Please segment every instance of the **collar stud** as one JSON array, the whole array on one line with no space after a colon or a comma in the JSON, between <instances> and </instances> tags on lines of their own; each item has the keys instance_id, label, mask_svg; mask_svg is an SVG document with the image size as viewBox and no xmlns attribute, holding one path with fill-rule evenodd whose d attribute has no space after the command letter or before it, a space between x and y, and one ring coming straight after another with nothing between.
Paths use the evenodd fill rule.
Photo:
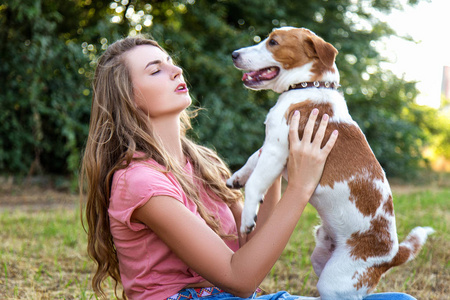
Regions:
<instances>
[{"instance_id":1,"label":"collar stud","mask_svg":"<svg viewBox=\"0 0 450 300\"><path fill-rule=\"evenodd\" d=\"M319 81L316 81L312 82L303 82L296 84L291 84L288 90L296 89L313 88L322 88L333 89L335 90L339 88L341 86L336 82L328 82L330 81L323 82Z\"/></svg>"}]
</instances>

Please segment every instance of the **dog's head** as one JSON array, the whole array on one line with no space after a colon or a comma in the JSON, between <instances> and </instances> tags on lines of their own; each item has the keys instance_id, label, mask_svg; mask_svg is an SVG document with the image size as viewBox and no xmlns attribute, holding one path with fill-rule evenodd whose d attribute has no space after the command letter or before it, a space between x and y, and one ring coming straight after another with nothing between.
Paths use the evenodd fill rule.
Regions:
<instances>
[{"instance_id":1,"label":"dog's head","mask_svg":"<svg viewBox=\"0 0 450 300\"><path fill-rule=\"evenodd\" d=\"M326 42L308 29L303 28L283 27L272 31L268 38L254 46L239 49L232 53L233 62L237 68L248 72L244 74L242 79L246 87L256 90L267 89L271 89L279 93L286 91L290 85L302 82L321 81L339 82L339 74L335 64L335 58L338 52L331 44Z\"/></svg>"}]
</instances>

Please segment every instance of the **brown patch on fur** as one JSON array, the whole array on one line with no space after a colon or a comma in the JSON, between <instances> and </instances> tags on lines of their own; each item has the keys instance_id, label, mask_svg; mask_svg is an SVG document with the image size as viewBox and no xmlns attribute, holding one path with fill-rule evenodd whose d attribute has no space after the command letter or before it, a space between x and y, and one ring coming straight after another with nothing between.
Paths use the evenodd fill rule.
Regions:
<instances>
[{"instance_id":1,"label":"brown patch on fur","mask_svg":"<svg viewBox=\"0 0 450 300\"><path fill-rule=\"evenodd\" d=\"M308 101L303 101L299 103L292 104L288 109L285 115L286 120L290 120L295 111L298 110L301 114L300 124L299 128L304 128L311 112L315 108L319 109L319 113L318 117L316 121L315 129L314 133L318 128L318 126L323 115L324 114L329 114L330 118L334 116L334 111L333 113L332 105L328 103L320 104L316 104L311 101L307 100Z\"/></svg>"},{"instance_id":2,"label":"brown patch on fur","mask_svg":"<svg viewBox=\"0 0 450 300\"><path fill-rule=\"evenodd\" d=\"M350 239L347 241L347 245L351 247L350 255L357 259L362 259L365 261L370 257L374 257L388 255L392 248L392 241L389 229L391 225L389 221L385 218L381 216L379 216L372 220L370 229L364 232L356 232L352 234Z\"/></svg>"},{"instance_id":3,"label":"brown patch on fur","mask_svg":"<svg viewBox=\"0 0 450 300\"><path fill-rule=\"evenodd\" d=\"M382 199L382 195L380 191L376 187L373 180L369 180L364 177L357 177L357 178L349 182L348 185L350 189L350 200L355 203L355 205L361 213L365 216L370 216L374 217L379 206L380 206Z\"/></svg>"},{"instance_id":4,"label":"brown patch on fur","mask_svg":"<svg viewBox=\"0 0 450 300\"><path fill-rule=\"evenodd\" d=\"M398 261L393 261L394 265L395 266L396 266L405 262L409 259L416 256L419 252L422 246L418 237L414 235L410 235L402 244L409 243L411 246L411 248L403 247L406 248L401 251L403 251L402 256L398 258ZM399 248L399 252L400 254L400 250ZM399 247L402 248L402 246Z\"/></svg>"},{"instance_id":5,"label":"brown patch on fur","mask_svg":"<svg viewBox=\"0 0 450 300\"><path fill-rule=\"evenodd\" d=\"M389 215L394 216L394 209L392 195L389 195L389 196L386 202L384 203L383 208L384 212Z\"/></svg>"},{"instance_id":6,"label":"brown patch on fur","mask_svg":"<svg viewBox=\"0 0 450 300\"><path fill-rule=\"evenodd\" d=\"M281 63L284 69L288 70L293 68L300 67L310 62L311 60L306 54L303 49L302 44L301 35L295 34L290 31L276 30L271 33L268 38L266 46L268 50L272 52L275 59L276 60ZM279 45L270 45L270 40L275 40Z\"/></svg>"},{"instance_id":7,"label":"brown patch on fur","mask_svg":"<svg viewBox=\"0 0 450 300\"><path fill-rule=\"evenodd\" d=\"M382 275L390 268L388 265L384 264L383 265L375 266L367 268L367 269L363 274L355 273L354 279L357 275L358 281L354 285L354 287L358 290L362 288L363 287L367 287L369 293L375 288L381 278Z\"/></svg>"},{"instance_id":8,"label":"brown patch on fur","mask_svg":"<svg viewBox=\"0 0 450 300\"><path fill-rule=\"evenodd\" d=\"M415 236L410 236L406 242L412 244L412 249L401 244L397 253L393 259L389 262L373 266L368 268L364 273L360 274L357 271L352 278L358 278L356 283L354 285L358 290L364 286L368 288L368 292L373 291L384 273L393 267L398 266L408 261L411 257L416 255L420 251L421 245L418 238Z\"/></svg>"},{"instance_id":9,"label":"brown patch on fur","mask_svg":"<svg viewBox=\"0 0 450 300\"><path fill-rule=\"evenodd\" d=\"M410 249L410 248L403 245L399 246L399 250L395 257L393 259L390 264L392 267L400 265L406 262L410 259L410 257L416 255L414 254L420 250L420 244L418 244L412 249Z\"/></svg>"},{"instance_id":10,"label":"brown patch on fur","mask_svg":"<svg viewBox=\"0 0 450 300\"><path fill-rule=\"evenodd\" d=\"M287 70L298 67L300 67L308 63L313 62L312 72L314 74L310 81L321 80L323 74L328 71L333 73L336 71L333 67L336 56L338 52L331 44L326 42L321 38L317 36L307 29L299 28L288 30L274 30L269 36L266 46L268 50L272 52L275 59L282 64L283 68ZM273 45L269 42L274 39L278 44Z\"/></svg>"},{"instance_id":11,"label":"brown patch on fur","mask_svg":"<svg viewBox=\"0 0 450 300\"><path fill-rule=\"evenodd\" d=\"M327 159L322 177L320 181L320 185L334 187L334 182L342 182L348 180L355 175L362 174L369 176L368 180L373 180L375 179L384 180L384 173L381 167L367 142L365 137L358 126L352 124L329 122L322 145L322 148L330 136L335 129L339 131L339 136L334 146ZM315 126L313 134L317 132L323 114L326 113L331 117L334 115L331 104L315 104L311 101L305 101L290 106L286 114L286 119L290 120L295 110L299 110L300 114L299 137L303 137L304 128L309 118L311 111L315 108L319 108L319 114Z\"/></svg>"}]
</instances>

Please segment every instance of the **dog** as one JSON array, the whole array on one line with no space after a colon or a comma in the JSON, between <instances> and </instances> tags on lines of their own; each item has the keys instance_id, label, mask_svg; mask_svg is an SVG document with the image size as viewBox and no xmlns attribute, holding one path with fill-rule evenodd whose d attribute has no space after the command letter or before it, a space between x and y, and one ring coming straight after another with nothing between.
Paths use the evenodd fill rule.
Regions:
<instances>
[{"instance_id":1,"label":"dog","mask_svg":"<svg viewBox=\"0 0 450 300\"><path fill-rule=\"evenodd\" d=\"M255 90L270 89L281 94L276 104L270 110L266 119L266 135L262 148L254 153L243 167L226 180L229 187L238 188L245 186L245 201L240 232L247 233L253 229L258 209L266 191L285 169L289 153L288 136L289 128L288 121L296 109L300 112L299 136L302 137L305 125L312 110L318 107L319 113L315 126L315 132L324 113L330 116L323 143L336 128L340 134L327 159L321 179L310 201L317 211L321 219L321 225L317 227L315 232L316 246L311 257L313 268L319 278L317 286L321 299L360 299L373 292L381 277L387 270L411 260L420 250L429 235L435 231L429 227L415 227L400 245L397 236L392 194L384 171L377 160L360 128L350 115L343 95L338 91L340 76L334 60L338 52L333 46L306 28L283 27L273 30L265 40L256 45L233 51L232 57L235 67L245 72L242 79L247 88Z\"/></svg>"}]
</instances>

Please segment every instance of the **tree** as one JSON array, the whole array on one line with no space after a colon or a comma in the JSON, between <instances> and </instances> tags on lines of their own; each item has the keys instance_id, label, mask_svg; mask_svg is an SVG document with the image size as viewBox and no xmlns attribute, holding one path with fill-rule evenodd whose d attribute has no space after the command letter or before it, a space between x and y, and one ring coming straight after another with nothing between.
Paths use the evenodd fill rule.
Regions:
<instances>
[{"instance_id":1,"label":"tree","mask_svg":"<svg viewBox=\"0 0 450 300\"><path fill-rule=\"evenodd\" d=\"M66 2L54 1L28 0L30 1L8 1L0 6L0 55L1 59L0 74L0 117L2 136L0 143L0 170L4 173L21 174L45 172L66 174L78 170L80 152L86 138L90 111L89 83L86 77L92 69L89 56L82 52L88 52L88 46L82 49L80 40L95 38L91 31L95 28L104 37L110 27L109 21L105 20L106 11L101 9L108 2L86 5L87 1L70 1ZM85 28L89 35L84 33Z\"/></svg>"},{"instance_id":2,"label":"tree","mask_svg":"<svg viewBox=\"0 0 450 300\"><path fill-rule=\"evenodd\" d=\"M87 135L90 101L89 83L97 57L111 42L123 36L141 33L153 36L183 66L195 105L203 108L194 124L193 137L202 144L215 148L233 169L240 167L251 153L259 148L264 138L264 117L279 96L270 91L253 92L244 88L240 80L242 73L234 68L230 56L233 50L259 42L275 27L285 26L308 27L340 50L336 61L341 73L341 82L351 113L363 129L375 153L389 176L411 174L422 159L421 149L428 141L428 126L423 109L414 104L416 93L415 85L377 67L382 59L376 48L377 41L382 37L393 33L387 24L382 23L373 16L372 9L384 11L399 7L399 0L373 1L338 0L334 1L254 0L165 0L140 1L136 0L85 0L57 1L27 0L15 1L9 0L0 6L0 51L2 62L0 66L0 88L5 92L0 95L0 125L3 133L0 143L0 172L27 173L34 166L41 166L44 172L68 173L77 171L80 153Z\"/></svg>"},{"instance_id":3,"label":"tree","mask_svg":"<svg viewBox=\"0 0 450 300\"><path fill-rule=\"evenodd\" d=\"M153 3L153 27L142 27L142 32L149 32L167 48L173 49L186 69L198 104L207 110L199 116L196 128L200 142L217 148L233 168L241 166L249 155L261 146L264 135L263 121L268 110L275 102L278 95L272 92L256 92L245 90L240 83L240 72L233 69L230 54L235 49L258 42L266 37L273 27L287 26L307 27L334 45L339 51L337 62L342 78L341 82L351 113L361 126L381 163L389 176L403 176L416 169L422 159L420 148L428 141L423 132L423 124L414 123L408 115L421 114L421 108L413 103L417 92L414 83L409 83L378 67L382 58L376 48L376 43L381 37L395 33L388 26L373 17L372 9L386 12L399 7L399 1L371 1L357 2L348 0L330 1L263 1L249 0L211 1L203 0L191 5L173 1L169 16L160 12L167 11L168 1Z\"/></svg>"}]
</instances>

